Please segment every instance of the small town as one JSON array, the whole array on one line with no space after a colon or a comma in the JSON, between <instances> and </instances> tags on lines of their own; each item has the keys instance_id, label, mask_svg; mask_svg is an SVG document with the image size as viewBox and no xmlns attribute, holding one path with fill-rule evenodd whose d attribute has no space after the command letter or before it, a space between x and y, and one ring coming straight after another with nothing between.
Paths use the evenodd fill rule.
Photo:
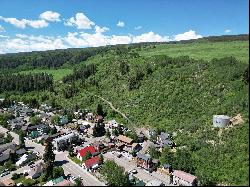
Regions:
<instances>
[{"instance_id":1,"label":"small town","mask_svg":"<svg viewBox=\"0 0 250 187\"><path fill-rule=\"evenodd\" d=\"M79 110L74 112L73 116L67 115L63 115L63 111L57 110L45 104L40 106L38 109L31 108L21 102L15 102L9 107L0 109L0 114L5 114L7 123L3 123L3 119L1 119L0 136L0 160L1 164L0 169L1 173L0 182L2 186L28 186L32 185L41 186L72 186L76 185L91 186L106 186L108 183L105 179L104 175L108 176L110 173L102 173L99 169L111 167L111 171L118 172L117 166L123 168L128 178L128 184L134 186L192 186L197 185L197 177L186 172L172 168L171 163L161 163L159 159L152 158L152 155L162 152L166 149L174 152L176 146L168 132L158 132L154 129L145 129L138 132L133 132L122 124L120 124L114 119L106 121L102 115L99 115L102 111L101 107L95 111ZM51 176L47 176L43 173L49 169ZM112 179L112 175L109 180L122 180L120 179ZM3 98L0 102L4 102Z\"/></svg>"}]
</instances>

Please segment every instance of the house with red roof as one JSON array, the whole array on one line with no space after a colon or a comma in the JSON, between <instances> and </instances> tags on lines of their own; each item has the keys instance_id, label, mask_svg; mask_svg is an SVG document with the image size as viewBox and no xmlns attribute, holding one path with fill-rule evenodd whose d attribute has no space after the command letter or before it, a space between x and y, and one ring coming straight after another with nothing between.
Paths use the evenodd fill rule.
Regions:
<instances>
[{"instance_id":1,"label":"house with red roof","mask_svg":"<svg viewBox=\"0 0 250 187\"><path fill-rule=\"evenodd\" d=\"M183 186L196 186L197 184L197 177L195 176L180 170L174 170L173 174L172 172L173 179L173 183L174 185Z\"/></svg>"},{"instance_id":2,"label":"house with red roof","mask_svg":"<svg viewBox=\"0 0 250 187\"><path fill-rule=\"evenodd\" d=\"M90 152L92 156L95 152L97 152L95 148L92 146L88 146L78 151L77 158L82 161L83 161L83 157L85 157L87 152Z\"/></svg>"},{"instance_id":3,"label":"house with red roof","mask_svg":"<svg viewBox=\"0 0 250 187\"><path fill-rule=\"evenodd\" d=\"M88 171L92 171L96 169L100 166L101 162L100 161L100 157L98 156L94 156L96 157L93 157L85 161L82 165L82 167Z\"/></svg>"}]
</instances>

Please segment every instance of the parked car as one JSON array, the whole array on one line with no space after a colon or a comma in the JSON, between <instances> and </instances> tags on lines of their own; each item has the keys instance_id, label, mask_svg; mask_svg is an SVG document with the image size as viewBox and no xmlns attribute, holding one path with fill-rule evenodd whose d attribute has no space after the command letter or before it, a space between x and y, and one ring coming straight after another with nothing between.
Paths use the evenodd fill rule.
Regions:
<instances>
[{"instance_id":1,"label":"parked car","mask_svg":"<svg viewBox=\"0 0 250 187\"><path fill-rule=\"evenodd\" d=\"M11 173L8 171L5 172L3 172L0 176L1 177L5 176Z\"/></svg>"},{"instance_id":2,"label":"parked car","mask_svg":"<svg viewBox=\"0 0 250 187\"><path fill-rule=\"evenodd\" d=\"M139 172L135 169L132 170L128 173L132 173L135 174Z\"/></svg>"},{"instance_id":3,"label":"parked car","mask_svg":"<svg viewBox=\"0 0 250 187\"><path fill-rule=\"evenodd\" d=\"M122 156L122 154L117 155L118 158L121 158Z\"/></svg>"},{"instance_id":4,"label":"parked car","mask_svg":"<svg viewBox=\"0 0 250 187\"><path fill-rule=\"evenodd\" d=\"M34 164L33 160L32 162L31 162L27 165L30 166Z\"/></svg>"},{"instance_id":5,"label":"parked car","mask_svg":"<svg viewBox=\"0 0 250 187\"><path fill-rule=\"evenodd\" d=\"M75 176L71 176L71 178L74 182L76 179L76 177Z\"/></svg>"}]
</instances>

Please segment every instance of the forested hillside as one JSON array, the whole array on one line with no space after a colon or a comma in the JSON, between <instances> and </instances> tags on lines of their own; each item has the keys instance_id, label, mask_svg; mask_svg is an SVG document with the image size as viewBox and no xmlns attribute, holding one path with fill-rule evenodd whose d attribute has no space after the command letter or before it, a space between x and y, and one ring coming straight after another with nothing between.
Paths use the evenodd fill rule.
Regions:
<instances>
[{"instance_id":1,"label":"forested hillside","mask_svg":"<svg viewBox=\"0 0 250 187\"><path fill-rule=\"evenodd\" d=\"M4 75L0 77L2 94L9 93L4 91L12 91L11 99L22 100L28 103L34 99L41 103L47 103L55 107L67 109L85 108L95 110L96 106L101 103L104 107L107 119L115 118L120 122L132 127L153 127L166 130L174 135L174 141L177 145L177 149L182 149L183 159L178 161L175 167L196 175L203 185L216 184L241 185L248 185L249 166L248 162L249 144L248 138L249 126L249 64L249 46L248 41L229 41L217 42L221 39L215 38L216 42L205 40L191 43L165 44L141 44L112 46L100 48L86 49L87 54L82 56L84 50L76 49L35 53L0 56L0 67L5 69ZM26 90L16 87L5 89L6 73L11 71L16 75L24 78L31 75L19 75L18 72L25 69L24 67L55 68L61 67L70 69L72 73L65 76L59 81L52 83L50 78L46 78L51 86L45 87L39 92L30 85L30 89ZM242 114L244 123L224 130L219 133L219 129L212 127L212 117L216 114L224 114L232 117L238 114ZM100 97L109 101L133 122L130 123L117 113L112 110ZM16 59L11 62L7 59ZM236 35L233 40L238 40ZM45 59L44 63L40 58Z\"/></svg>"}]
</instances>

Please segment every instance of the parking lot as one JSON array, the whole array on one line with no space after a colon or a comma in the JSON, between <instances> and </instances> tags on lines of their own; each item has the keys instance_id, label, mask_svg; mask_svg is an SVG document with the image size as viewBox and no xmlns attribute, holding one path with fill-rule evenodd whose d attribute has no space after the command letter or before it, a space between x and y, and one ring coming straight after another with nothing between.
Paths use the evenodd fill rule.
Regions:
<instances>
[{"instance_id":1,"label":"parking lot","mask_svg":"<svg viewBox=\"0 0 250 187\"><path fill-rule=\"evenodd\" d=\"M115 151L111 151L113 152L108 152L104 154L104 159L106 160L108 159L113 160L119 165L125 168L125 171L137 170L137 172L134 176L146 182L153 180L158 180L162 181L165 185L172 186L170 183L170 178L168 175L164 175L157 171L158 172L153 171L155 172L150 173L144 169L139 167L138 168L135 160L132 160L132 156L128 157L127 156L128 153L122 153ZM119 154L123 155L119 158L117 157Z\"/></svg>"}]
</instances>

